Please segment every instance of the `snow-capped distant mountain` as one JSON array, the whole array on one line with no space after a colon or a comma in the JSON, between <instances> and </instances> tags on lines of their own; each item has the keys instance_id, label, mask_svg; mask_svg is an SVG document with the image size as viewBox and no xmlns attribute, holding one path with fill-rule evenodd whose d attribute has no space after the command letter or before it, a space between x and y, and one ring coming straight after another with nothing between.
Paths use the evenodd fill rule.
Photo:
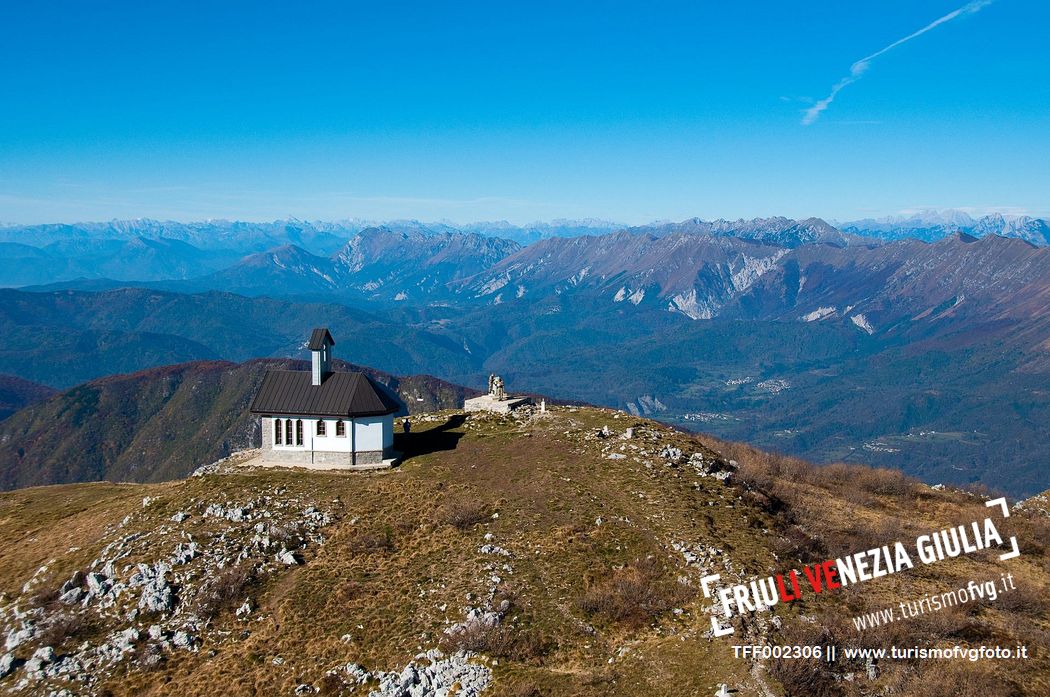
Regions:
<instances>
[{"instance_id":1,"label":"snow-capped distant mountain","mask_svg":"<svg viewBox=\"0 0 1050 697\"><path fill-rule=\"evenodd\" d=\"M991 234L1020 239L1038 246L1050 245L1050 223L1044 219L1020 215L1007 215L996 213L975 218L964 211L949 209L921 211L907 216L896 216L847 222L839 225L840 230L862 236L891 240L911 238L927 241L935 241L959 232L980 238Z\"/></svg>"}]
</instances>

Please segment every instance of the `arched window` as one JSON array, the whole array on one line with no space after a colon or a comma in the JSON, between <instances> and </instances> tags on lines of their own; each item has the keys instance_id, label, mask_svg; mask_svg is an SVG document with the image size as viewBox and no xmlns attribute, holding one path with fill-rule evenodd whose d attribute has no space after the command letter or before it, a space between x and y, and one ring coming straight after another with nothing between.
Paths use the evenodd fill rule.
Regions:
<instances>
[{"instance_id":1,"label":"arched window","mask_svg":"<svg viewBox=\"0 0 1050 697\"><path fill-rule=\"evenodd\" d=\"M274 445L283 445L283 433L282 420L274 418L273 421L273 425Z\"/></svg>"},{"instance_id":2,"label":"arched window","mask_svg":"<svg viewBox=\"0 0 1050 697\"><path fill-rule=\"evenodd\" d=\"M317 420L316 435L321 437L326 436L326 422L322 419Z\"/></svg>"},{"instance_id":3,"label":"arched window","mask_svg":"<svg viewBox=\"0 0 1050 697\"><path fill-rule=\"evenodd\" d=\"M303 436L303 422L300 418L296 422L296 445L300 446L304 443Z\"/></svg>"},{"instance_id":4,"label":"arched window","mask_svg":"<svg viewBox=\"0 0 1050 697\"><path fill-rule=\"evenodd\" d=\"M294 445L293 432L292 420L288 419L284 419L285 429L285 441L286 445L290 446Z\"/></svg>"},{"instance_id":5,"label":"arched window","mask_svg":"<svg viewBox=\"0 0 1050 697\"><path fill-rule=\"evenodd\" d=\"M339 419L336 423L336 437L345 437L346 433L345 422Z\"/></svg>"}]
</instances>

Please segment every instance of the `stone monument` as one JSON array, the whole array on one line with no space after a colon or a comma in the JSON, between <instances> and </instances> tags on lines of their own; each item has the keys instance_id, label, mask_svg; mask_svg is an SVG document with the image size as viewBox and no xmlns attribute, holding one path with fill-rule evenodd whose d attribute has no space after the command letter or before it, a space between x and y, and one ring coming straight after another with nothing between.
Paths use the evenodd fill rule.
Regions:
<instances>
[{"instance_id":1,"label":"stone monument","mask_svg":"<svg viewBox=\"0 0 1050 697\"><path fill-rule=\"evenodd\" d=\"M523 396L507 396L504 380L500 375L490 374L488 378L488 391L485 395L465 400L464 410L469 412L478 411L490 411L500 413L508 413L521 406L532 403L531 397Z\"/></svg>"}]
</instances>

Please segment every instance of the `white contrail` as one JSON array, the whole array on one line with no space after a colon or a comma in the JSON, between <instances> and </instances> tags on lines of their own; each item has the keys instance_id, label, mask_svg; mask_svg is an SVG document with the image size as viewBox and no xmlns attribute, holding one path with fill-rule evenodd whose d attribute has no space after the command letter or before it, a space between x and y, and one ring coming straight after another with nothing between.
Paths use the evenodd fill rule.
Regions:
<instances>
[{"instance_id":1,"label":"white contrail","mask_svg":"<svg viewBox=\"0 0 1050 697\"><path fill-rule=\"evenodd\" d=\"M806 111L802 120L802 125L809 125L815 122L823 111L832 103L837 95L842 89L858 80L870 66L872 60L897 47L943 24L962 16L975 13L987 6L992 4L993 0L973 0L965 5L937 19L919 30L892 43L878 51L853 63L849 74L834 85L827 97L817 102Z\"/></svg>"}]
</instances>

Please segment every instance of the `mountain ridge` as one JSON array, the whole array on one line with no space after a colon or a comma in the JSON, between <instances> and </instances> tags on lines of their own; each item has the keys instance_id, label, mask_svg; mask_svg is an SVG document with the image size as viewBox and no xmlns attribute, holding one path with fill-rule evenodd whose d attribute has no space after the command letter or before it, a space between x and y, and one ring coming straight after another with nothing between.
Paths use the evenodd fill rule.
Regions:
<instances>
[{"instance_id":1,"label":"mountain ridge","mask_svg":"<svg viewBox=\"0 0 1050 697\"><path fill-rule=\"evenodd\" d=\"M25 407L0 422L0 488L7 489L37 485L95 481L164 481L189 475L201 462L210 462L259 445L258 419L249 413L251 401L267 369L308 370L308 362L290 359L254 359L241 364L224 361L200 361L152 368L128 374L110 375L71 388ZM455 407L477 392L427 375L401 377L335 360L335 370L361 370L400 397L405 414Z\"/></svg>"},{"instance_id":2,"label":"mountain ridge","mask_svg":"<svg viewBox=\"0 0 1050 697\"><path fill-rule=\"evenodd\" d=\"M1008 215L993 213L975 218L964 211L950 209L943 211L923 211L906 216L893 216L876 219L866 219L842 223L840 229L859 235L892 240L910 238L932 241L961 232L977 237L995 235L1021 239L1040 246L1050 245L1050 224L1046 219L1025 215Z\"/></svg>"},{"instance_id":3,"label":"mountain ridge","mask_svg":"<svg viewBox=\"0 0 1050 697\"><path fill-rule=\"evenodd\" d=\"M962 213L935 224L919 217L883 222L869 220L843 224L840 229L815 216L797 220L784 217L705 221L699 218L629 227L589 220L515 226L505 222L460 224L399 221L377 224L363 221L307 222L292 219L261 224L224 221L180 223L145 220L0 228L0 258L19 262L0 269L0 286L28 286L86 278L110 278L133 283L170 281L173 289L181 282L196 281L196 287L218 283L224 271L246 283L239 267L257 255L293 246L319 258L312 262L322 277L341 270L332 267L332 258L355 255L359 250L381 249L367 239L381 233L402 236L400 249L411 256L427 251L436 260L442 246L449 253L457 249L468 272L480 270L473 266L475 259L492 265L515 250L513 245L527 246L548 240L604 236L625 230L637 234L663 236L676 233L755 240L791 249L810 244L841 246L867 245L911 237L933 241L960 231L979 237L997 235L1020 238L1043 247L1050 244L1050 225L1044 220L1027 217L992 215L976 220ZM434 279L407 276L401 292L411 295L413 282L425 284ZM493 240L487 253L478 238ZM313 291L325 291L325 285L316 285Z\"/></svg>"},{"instance_id":4,"label":"mountain ridge","mask_svg":"<svg viewBox=\"0 0 1050 697\"><path fill-rule=\"evenodd\" d=\"M21 409L32 404L42 401L56 393L54 389L48 386L26 380L14 375L0 374L0 421Z\"/></svg>"}]
</instances>

